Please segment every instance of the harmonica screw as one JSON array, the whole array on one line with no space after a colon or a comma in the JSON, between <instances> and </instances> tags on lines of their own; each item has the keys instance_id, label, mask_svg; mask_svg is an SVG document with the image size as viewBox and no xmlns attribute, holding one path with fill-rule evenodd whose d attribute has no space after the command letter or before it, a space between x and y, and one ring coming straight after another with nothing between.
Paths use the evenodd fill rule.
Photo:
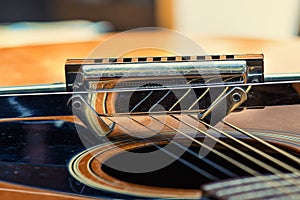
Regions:
<instances>
[{"instance_id":1,"label":"harmonica screw","mask_svg":"<svg viewBox=\"0 0 300 200\"><path fill-rule=\"evenodd\" d=\"M246 91L242 88L238 87L234 87L236 88L233 88L228 92L220 97L217 101L210 105L208 109L207 109L202 113L199 114L199 119L204 121L209 124L213 126L217 124L219 122L226 116L232 112L236 109L244 102L247 100L247 96ZM214 116L215 117L211 118L213 114L214 111Z\"/></svg>"},{"instance_id":2,"label":"harmonica screw","mask_svg":"<svg viewBox=\"0 0 300 200\"><path fill-rule=\"evenodd\" d=\"M82 105L80 101L75 101L74 103L73 101L72 107L77 110L80 110L82 107Z\"/></svg>"},{"instance_id":3,"label":"harmonica screw","mask_svg":"<svg viewBox=\"0 0 300 200\"><path fill-rule=\"evenodd\" d=\"M94 135L99 137L106 136L113 131L115 124L114 122L110 124L107 124L98 114L91 105L87 102L83 96L78 95L74 95L69 99L68 103L71 107L74 115L78 117L80 120Z\"/></svg>"},{"instance_id":4,"label":"harmonica screw","mask_svg":"<svg viewBox=\"0 0 300 200\"><path fill-rule=\"evenodd\" d=\"M237 92L233 94L232 93L232 98L233 102L240 102L242 98L241 94Z\"/></svg>"}]
</instances>

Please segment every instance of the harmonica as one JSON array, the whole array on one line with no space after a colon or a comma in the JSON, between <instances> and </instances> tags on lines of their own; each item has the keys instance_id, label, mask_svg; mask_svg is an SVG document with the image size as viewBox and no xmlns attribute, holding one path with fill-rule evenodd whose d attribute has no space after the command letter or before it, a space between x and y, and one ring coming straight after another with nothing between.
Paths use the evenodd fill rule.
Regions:
<instances>
[{"instance_id":1,"label":"harmonica","mask_svg":"<svg viewBox=\"0 0 300 200\"><path fill-rule=\"evenodd\" d=\"M32 172L37 163L43 169L38 173L45 173L46 168L57 170L57 175L45 176L51 183L47 186L34 179L30 180L26 178L15 180L12 175L7 175L5 180L48 189L72 195L80 195L86 197L141 198L158 198L223 199L240 198L257 199L280 198L300 198L299 167L300 140L298 124L293 120L291 124L280 125L276 118L275 114L265 121L266 127L257 124L264 118L260 115L253 118L242 118L250 113L275 113L277 108L297 109L300 102L300 74L264 74L264 56L260 54L248 54L246 55L218 55L116 58L68 59L65 65L65 83L44 85L9 87L0 88L0 103L2 107L0 117L4 155L17 143L25 145L13 151L12 156L3 167L7 170L9 163L13 163L23 172ZM47 160L32 159L29 153L24 153L27 148L35 149L29 142L41 137L33 134L43 135ZM15 131L14 126L24 129L29 125L31 133L18 133L10 140L4 133L11 135ZM62 134L47 140L49 129ZM61 172L63 178L59 178ZM160 152L156 155L151 153Z\"/></svg>"}]
</instances>

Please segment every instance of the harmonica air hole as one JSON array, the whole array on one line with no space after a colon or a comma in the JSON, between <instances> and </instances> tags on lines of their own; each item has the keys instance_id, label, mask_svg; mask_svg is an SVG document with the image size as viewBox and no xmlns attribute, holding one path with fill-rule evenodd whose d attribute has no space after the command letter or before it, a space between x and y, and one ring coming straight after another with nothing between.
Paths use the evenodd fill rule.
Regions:
<instances>
[{"instance_id":1,"label":"harmonica air hole","mask_svg":"<svg viewBox=\"0 0 300 200\"><path fill-rule=\"evenodd\" d=\"M220 56L218 55L212 55L211 58L214 59L220 59Z\"/></svg>"},{"instance_id":2,"label":"harmonica air hole","mask_svg":"<svg viewBox=\"0 0 300 200\"><path fill-rule=\"evenodd\" d=\"M101 59L94 59L94 62L97 63L102 63L103 61L103 59L99 58Z\"/></svg>"},{"instance_id":3,"label":"harmonica air hole","mask_svg":"<svg viewBox=\"0 0 300 200\"><path fill-rule=\"evenodd\" d=\"M226 59L234 59L234 55L226 55Z\"/></svg>"},{"instance_id":4,"label":"harmonica air hole","mask_svg":"<svg viewBox=\"0 0 300 200\"><path fill-rule=\"evenodd\" d=\"M147 60L147 58L145 57L139 57L138 60L140 62L146 62Z\"/></svg>"},{"instance_id":5,"label":"harmonica air hole","mask_svg":"<svg viewBox=\"0 0 300 200\"><path fill-rule=\"evenodd\" d=\"M176 57L167 57L167 61L175 61L176 59Z\"/></svg>"},{"instance_id":6,"label":"harmonica air hole","mask_svg":"<svg viewBox=\"0 0 300 200\"><path fill-rule=\"evenodd\" d=\"M196 56L197 60L205 60L205 56L197 56L197 58Z\"/></svg>"},{"instance_id":7,"label":"harmonica air hole","mask_svg":"<svg viewBox=\"0 0 300 200\"><path fill-rule=\"evenodd\" d=\"M123 62L131 62L132 60L132 58L123 58Z\"/></svg>"},{"instance_id":8,"label":"harmonica air hole","mask_svg":"<svg viewBox=\"0 0 300 200\"><path fill-rule=\"evenodd\" d=\"M182 56L181 59L182 57L182 61L186 60L186 61L190 60L190 56Z\"/></svg>"},{"instance_id":9,"label":"harmonica air hole","mask_svg":"<svg viewBox=\"0 0 300 200\"><path fill-rule=\"evenodd\" d=\"M110 63L117 62L117 58L109 58L109 61Z\"/></svg>"},{"instance_id":10,"label":"harmonica air hole","mask_svg":"<svg viewBox=\"0 0 300 200\"><path fill-rule=\"evenodd\" d=\"M156 61L161 61L161 57L153 57L153 61L158 62Z\"/></svg>"}]
</instances>

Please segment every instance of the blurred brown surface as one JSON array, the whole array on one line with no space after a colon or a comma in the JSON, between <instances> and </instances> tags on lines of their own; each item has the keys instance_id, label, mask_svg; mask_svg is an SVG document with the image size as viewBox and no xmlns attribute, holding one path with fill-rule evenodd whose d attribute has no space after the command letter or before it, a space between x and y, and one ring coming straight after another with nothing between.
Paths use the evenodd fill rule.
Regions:
<instances>
[{"instance_id":1,"label":"blurred brown surface","mask_svg":"<svg viewBox=\"0 0 300 200\"><path fill-rule=\"evenodd\" d=\"M0 72L2 76L0 80L0 86L22 85L29 84L42 84L58 82L64 82L64 63L67 58L86 58L92 50L111 35L103 35L96 41L77 43L51 44L47 45L28 46L9 48L0 48L0 57L2 65L0 68ZM298 54L300 51L300 39L294 38L289 40L281 41L264 40L241 38L202 37L190 37L195 41L209 54L224 54L265 53L265 69L266 73L283 73L300 72L300 57ZM135 39L139 37L150 38L165 37L158 32L144 32L142 33L132 33L128 35L128 39ZM129 54L133 56L157 55L158 54L148 49ZM118 46L106 50L109 51L114 51ZM170 45L177 47L176 41Z\"/></svg>"},{"instance_id":2,"label":"blurred brown surface","mask_svg":"<svg viewBox=\"0 0 300 200\"><path fill-rule=\"evenodd\" d=\"M19 85L28 84L41 84L57 82L64 82L64 63L66 59L72 57L76 58L78 57L82 57L86 54L95 46L95 42L87 42L83 43L57 44L52 45L48 45L32 46L24 47L8 48L0 49L0 58L4 64L0 68L0 72L3 77L0 81L1 86Z\"/></svg>"}]
</instances>

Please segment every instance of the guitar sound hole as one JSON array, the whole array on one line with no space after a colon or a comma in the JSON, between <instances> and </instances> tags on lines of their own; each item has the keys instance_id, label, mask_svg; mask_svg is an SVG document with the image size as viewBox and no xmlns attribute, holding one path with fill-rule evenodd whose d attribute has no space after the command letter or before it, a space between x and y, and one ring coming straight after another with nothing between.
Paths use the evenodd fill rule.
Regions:
<instances>
[{"instance_id":1,"label":"guitar sound hole","mask_svg":"<svg viewBox=\"0 0 300 200\"><path fill-rule=\"evenodd\" d=\"M115 163L120 163L126 160L125 154L121 153L110 158L102 165L102 169L104 172L117 179L128 182L142 185L159 187L181 189L199 189L202 185L214 181L188 167L177 159L171 164L161 169L152 172L144 173L131 173L119 171L110 167ZM196 157L187 152L185 152L180 158L215 176L217 178L221 180L225 179L232 178L232 175L219 171L203 160ZM269 170L262 167L246 159L242 156L228 149L223 148L219 145L214 148L235 160L249 167L262 174L270 174ZM225 169L238 176L251 176L251 175L242 170L225 159L213 153L209 153L205 158ZM253 152L249 151L238 145L235 145L235 147L269 165L283 172L287 172L287 170ZM298 165L289 160L285 157L274 152L263 147L252 144L257 148L286 163L297 167ZM134 152L138 153L147 152L151 152L158 149L154 145L149 147L132 150ZM197 145L193 145L188 149L198 154L200 149ZM134 160L134 166L144 161L139 160ZM252 145L250 141L245 141Z\"/></svg>"}]
</instances>

